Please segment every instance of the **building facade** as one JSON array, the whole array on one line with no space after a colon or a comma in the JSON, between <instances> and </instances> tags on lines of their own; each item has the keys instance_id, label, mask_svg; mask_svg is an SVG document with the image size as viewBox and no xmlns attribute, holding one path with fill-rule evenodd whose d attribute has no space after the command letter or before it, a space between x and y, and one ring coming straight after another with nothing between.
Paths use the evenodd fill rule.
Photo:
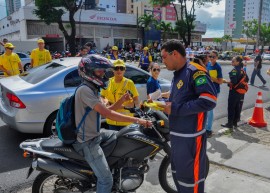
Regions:
<instances>
[{"instance_id":1,"label":"building facade","mask_svg":"<svg viewBox=\"0 0 270 193\"><path fill-rule=\"evenodd\" d=\"M243 29L243 21L250 21L254 19L258 19L259 17L259 1L257 0L226 0L225 14L224 31L225 35L229 35L233 37L234 38L239 38L243 37L242 31ZM263 0L263 6L261 18L262 18L262 23L269 23L270 21L270 0Z\"/></svg>"},{"instance_id":2,"label":"building facade","mask_svg":"<svg viewBox=\"0 0 270 193\"><path fill-rule=\"evenodd\" d=\"M21 0L6 0L6 10L7 16L8 16L15 12L19 10L21 6Z\"/></svg>"}]
</instances>

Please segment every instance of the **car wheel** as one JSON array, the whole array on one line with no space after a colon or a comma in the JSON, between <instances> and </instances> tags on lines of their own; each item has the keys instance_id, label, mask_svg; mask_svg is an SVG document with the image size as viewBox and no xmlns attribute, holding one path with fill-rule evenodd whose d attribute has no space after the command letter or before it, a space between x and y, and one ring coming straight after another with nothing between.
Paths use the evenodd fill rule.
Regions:
<instances>
[{"instance_id":1,"label":"car wheel","mask_svg":"<svg viewBox=\"0 0 270 193\"><path fill-rule=\"evenodd\" d=\"M55 135L57 136L56 125L56 119L57 111L56 111L52 113L47 119L45 123L44 129L43 132L44 136L48 136Z\"/></svg>"},{"instance_id":2,"label":"car wheel","mask_svg":"<svg viewBox=\"0 0 270 193\"><path fill-rule=\"evenodd\" d=\"M28 63L29 64L25 64L24 67L24 71L28 71L30 68L30 64Z\"/></svg>"}]
</instances>

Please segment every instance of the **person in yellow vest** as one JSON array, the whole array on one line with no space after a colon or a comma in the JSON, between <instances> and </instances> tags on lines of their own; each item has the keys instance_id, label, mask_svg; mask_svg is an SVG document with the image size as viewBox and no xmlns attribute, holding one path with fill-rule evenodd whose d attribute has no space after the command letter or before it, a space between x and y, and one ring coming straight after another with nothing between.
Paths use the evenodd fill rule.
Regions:
<instances>
[{"instance_id":1,"label":"person in yellow vest","mask_svg":"<svg viewBox=\"0 0 270 193\"><path fill-rule=\"evenodd\" d=\"M49 51L45 49L45 41L42 39L38 39L37 44L38 44L38 48L32 50L30 57L31 59L31 68L32 68L48 63L52 61L52 59L51 55Z\"/></svg>"},{"instance_id":2,"label":"person in yellow vest","mask_svg":"<svg viewBox=\"0 0 270 193\"><path fill-rule=\"evenodd\" d=\"M132 97L130 101L124 103L122 107L116 111L122 114L132 116L134 115L128 111L123 108L126 107L130 107L139 106L139 98L138 100L139 95L137 90L133 81L124 77L124 75L126 68L125 64L123 60L118 59L113 62L114 68L114 77L112 77L109 81L109 82L108 86L106 90L101 90L101 97L105 99L106 100L108 104L113 104L121 98L125 93L129 92L131 96ZM122 122L119 122L108 119L107 120L107 124L109 125L109 129L118 131L124 127L131 124L133 123Z\"/></svg>"},{"instance_id":3,"label":"person in yellow vest","mask_svg":"<svg viewBox=\"0 0 270 193\"><path fill-rule=\"evenodd\" d=\"M114 60L121 59L121 58L118 51L118 47L117 46L113 46L112 49L112 53L108 55L108 57L106 58Z\"/></svg>"},{"instance_id":4,"label":"person in yellow vest","mask_svg":"<svg viewBox=\"0 0 270 193\"><path fill-rule=\"evenodd\" d=\"M13 51L15 47L12 43L7 43L4 45L5 51L5 53L0 56L0 70L4 72L4 77L11 76L17 75L24 72L23 69L20 58L19 57L16 53L13 53Z\"/></svg>"}]
</instances>

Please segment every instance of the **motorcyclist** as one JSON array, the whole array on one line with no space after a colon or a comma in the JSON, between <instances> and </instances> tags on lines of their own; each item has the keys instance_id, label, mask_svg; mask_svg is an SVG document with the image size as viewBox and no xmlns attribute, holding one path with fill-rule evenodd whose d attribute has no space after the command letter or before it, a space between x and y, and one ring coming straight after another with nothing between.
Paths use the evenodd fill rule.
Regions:
<instances>
[{"instance_id":1,"label":"motorcyclist","mask_svg":"<svg viewBox=\"0 0 270 193\"><path fill-rule=\"evenodd\" d=\"M75 97L75 117L76 125L77 127L85 112L85 107L90 107L92 110L86 118L82 128L78 134L77 141L73 145L74 149L84 157L97 177L97 193L110 193L113 183L112 175L104 154L100 145L100 143L107 140L112 134L110 131L106 132L100 132L100 117L110 118L112 120L124 122L132 122L140 124L146 127L152 126L152 122L142 119L123 115L116 112L114 110L119 108L126 100L130 100L130 95L127 93L111 106L107 108L102 102L99 96L99 92L100 88L105 88L106 84L104 83L109 79L110 69L113 67L111 62L106 58L96 55L89 55L81 59L78 68L79 74L83 81L83 85L79 88L77 90Z\"/></svg>"}]
</instances>

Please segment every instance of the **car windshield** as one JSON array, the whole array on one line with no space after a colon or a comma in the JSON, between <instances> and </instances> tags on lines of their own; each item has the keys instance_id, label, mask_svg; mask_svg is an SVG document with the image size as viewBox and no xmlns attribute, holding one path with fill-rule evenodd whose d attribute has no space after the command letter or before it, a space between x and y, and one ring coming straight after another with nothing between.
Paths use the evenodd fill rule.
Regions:
<instances>
[{"instance_id":1,"label":"car windshield","mask_svg":"<svg viewBox=\"0 0 270 193\"><path fill-rule=\"evenodd\" d=\"M32 84L36 84L49 77L65 68L67 68L66 67L58 63L53 62L48 64L47 64L37 67L33 68L26 72L20 75L21 78L27 82Z\"/></svg>"}]
</instances>

